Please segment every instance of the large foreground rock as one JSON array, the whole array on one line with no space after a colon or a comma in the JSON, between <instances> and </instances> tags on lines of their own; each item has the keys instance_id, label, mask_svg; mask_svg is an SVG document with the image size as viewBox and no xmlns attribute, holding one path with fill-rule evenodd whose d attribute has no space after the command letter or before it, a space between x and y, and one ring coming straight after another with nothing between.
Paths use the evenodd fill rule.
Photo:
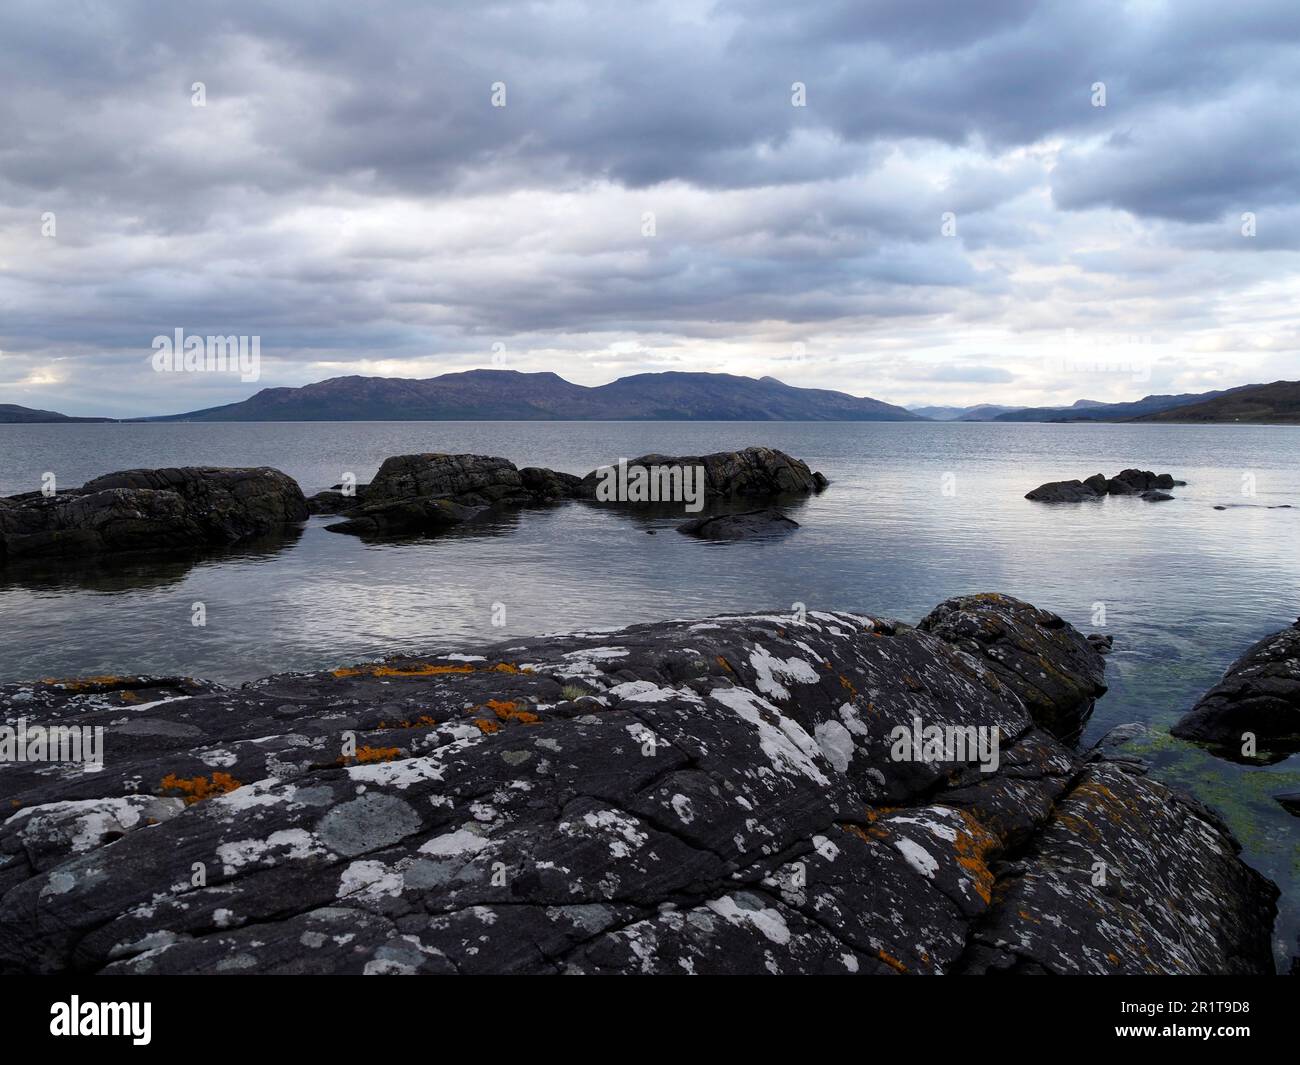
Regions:
<instances>
[{"instance_id":1,"label":"large foreground rock","mask_svg":"<svg viewBox=\"0 0 1300 1065\"><path fill-rule=\"evenodd\" d=\"M37 557L94 555L107 553L156 551L236 543L307 519L307 504L297 483L280 471L266 467L252 468L188 467L132 470L105 475L87 482L82 487L47 497L36 491L0 500L0 562Z\"/></svg>"},{"instance_id":2,"label":"large foreground rock","mask_svg":"<svg viewBox=\"0 0 1300 1065\"><path fill-rule=\"evenodd\" d=\"M1300 750L1300 619L1291 626L1260 640L1229 666L1222 679L1170 730L1177 736L1202 743L1237 761L1274 762ZM1243 752L1249 736L1254 738L1254 757Z\"/></svg>"},{"instance_id":3,"label":"large foreground rock","mask_svg":"<svg viewBox=\"0 0 1300 1065\"><path fill-rule=\"evenodd\" d=\"M0 763L0 793L10 814L0 827L0 967L11 972L642 973L1268 972L1276 889L1240 862L1231 835L1213 815L1124 762L1076 754L1043 726L1043 709L1056 695L1072 704L1096 694L1094 655L1082 636L1051 615L1004 596L951 600L919 629L857 614L755 615L635 626L620 632L510 641L467 655L393 659L315 674L274 676L233 691L176 679L109 677L0 688L6 720L104 726L107 756L100 773L20 763ZM895 732L929 726L997 730L996 759L953 747L910 758ZM1006 637L983 639L968 630L983 622ZM1056 687L1045 689L1033 663L1049 666Z\"/></svg>"}]
</instances>

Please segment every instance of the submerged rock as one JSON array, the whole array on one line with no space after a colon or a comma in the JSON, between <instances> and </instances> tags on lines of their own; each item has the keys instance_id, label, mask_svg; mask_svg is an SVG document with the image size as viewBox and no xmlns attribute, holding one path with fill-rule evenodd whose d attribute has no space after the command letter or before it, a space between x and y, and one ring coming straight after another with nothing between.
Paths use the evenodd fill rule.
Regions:
<instances>
[{"instance_id":1,"label":"submerged rock","mask_svg":"<svg viewBox=\"0 0 1300 1065\"><path fill-rule=\"evenodd\" d=\"M320 673L273 676L234 690L144 677L0 687L6 719L104 727L106 757L99 773L18 761L0 763L0 794L12 812L0 827L0 967L9 972L650 973L1268 972L1276 889L1238 860L1236 843L1215 816L1126 763L1074 752L1042 723L1071 722L1098 692L1101 663L1084 638L1057 617L1005 596L949 600L919 628L845 612L734 616L633 626L620 632L507 641L465 656L403 657ZM931 751L927 728L948 739Z\"/></svg>"},{"instance_id":2,"label":"submerged rock","mask_svg":"<svg viewBox=\"0 0 1300 1065\"><path fill-rule=\"evenodd\" d=\"M1238 762L1275 762L1300 749L1300 618L1289 627L1260 640L1229 666L1223 676L1171 730L1175 736L1204 743L1220 754Z\"/></svg>"},{"instance_id":3,"label":"submerged rock","mask_svg":"<svg viewBox=\"0 0 1300 1065\"><path fill-rule=\"evenodd\" d=\"M791 532L800 527L798 523L775 508L695 518L676 527L682 533L712 540L730 540L777 536Z\"/></svg>"},{"instance_id":4,"label":"submerged rock","mask_svg":"<svg viewBox=\"0 0 1300 1065\"><path fill-rule=\"evenodd\" d=\"M0 499L0 563L21 558L157 551L236 543L307 519L309 510L299 486L284 473L268 467L252 468L189 467L122 471L96 478L80 487L48 497L36 492Z\"/></svg>"}]
</instances>

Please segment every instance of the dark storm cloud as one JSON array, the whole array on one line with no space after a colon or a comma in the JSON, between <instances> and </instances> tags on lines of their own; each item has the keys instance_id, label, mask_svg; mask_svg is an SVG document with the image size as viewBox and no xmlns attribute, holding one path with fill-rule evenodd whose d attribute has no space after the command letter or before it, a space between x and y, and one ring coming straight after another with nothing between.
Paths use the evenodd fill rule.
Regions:
<instances>
[{"instance_id":1,"label":"dark storm cloud","mask_svg":"<svg viewBox=\"0 0 1300 1065\"><path fill-rule=\"evenodd\" d=\"M694 339L777 347L824 332L828 375L856 349L851 335L886 329L925 348L960 342L966 329L1023 337L1067 317L1130 329L1187 317L1181 301L1207 273L1177 258L1294 250L1300 152L1292 113L1300 67L1300 21L1290 0L1227 9L1219 3L860 0L722 0L718 3L228 3L5 4L0 25L0 390L92 404L103 367L119 365L143 413L162 387L141 371L152 335L174 329L263 334L275 383L299 383L346 359L470 359L493 338L509 337L525 368L546 368L547 351L652 336L681 349L658 357L689 361ZM1255 256L1224 274L1240 289L1293 264ZM943 380L1008 384L1022 375L992 366L964 378L955 357ZM1235 228L1243 211L1259 215L1258 243L1246 246ZM38 234L44 212L58 216L57 242ZM491 107L492 83L506 83L507 107ZM192 83L205 83L207 107L191 107ZM863 362L838 380L861 391ZM807 107L792 107L793 83L806 86ZM1105 83L1106 107L1092 106L1095 82ZM1196 328L1216 327L1208 299ZM654 213L655 237L641 235L644 213ZM955 216L955 233L940 233L943 213Z\"/></svg>"}]
</instances>

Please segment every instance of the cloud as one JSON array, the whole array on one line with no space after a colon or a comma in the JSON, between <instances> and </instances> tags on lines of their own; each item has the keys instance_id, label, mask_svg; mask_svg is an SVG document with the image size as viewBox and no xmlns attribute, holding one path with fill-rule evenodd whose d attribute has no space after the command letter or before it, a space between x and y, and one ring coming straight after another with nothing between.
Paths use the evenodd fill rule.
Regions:
<instances>
[{"instance_id":1,"label":"cloud","mask_svg":"<svg viewBox=\"0 0 1300 1065\"><path fill-rule=\"evenodd\" d=\"M1086 385L1094 398L1133 398L1131 380L1083 380L1042 369L1062 344L1140 336L1171 388L1212 374L1239 384L1280 358L1300 252L1300 140L1289 115L1300 59L1290 0L1230 11L1206 0L1075 5L1014 0L834 0L803 7L776 0L666 1L614 8L596 3L412 2L156 5L139 0L77 9L21 0L0 13L0 401L132 416L213 405L248 395L238 378L151 374L150 339L173 330L261 336L265 385L296 385L334 373L428 374L488 364L498 343L513 369L554 370L586 384L662 367L767 374L890 400L928 383L927 402L1050 402ZM492 106L495 83L505 84L506 107ZM1105 83L1106 107L1093 107L1095 83ZM1254 236L1242 235L1242 213L1255 215ZM197 81L207 106L191 106Z\"/></svg>"}]
</instances>

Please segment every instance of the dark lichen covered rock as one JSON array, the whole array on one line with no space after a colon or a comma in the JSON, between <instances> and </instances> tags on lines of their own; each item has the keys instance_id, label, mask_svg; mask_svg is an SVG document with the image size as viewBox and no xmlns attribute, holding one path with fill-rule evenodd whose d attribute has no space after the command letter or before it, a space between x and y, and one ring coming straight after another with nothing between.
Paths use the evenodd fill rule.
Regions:
<instances>
[{"instance_id":1,"label":"dark lichen covered rock","mask_svg":"<svg viewBox=\"0 0 1300 1065\"><path fill-rule=\"evenodd\" d=\"M12 972L235 972L948 973L1010 968L1057 972L1268 972L1269 940L1275 889L1239 862L1232 837L1213 815L1102 754L1079 756L1037 723L1026 697L1087 699L1095 657L1082 636L1050 615L1003 596L981 596L946 604L920 629L860 614L752 615L634 626L616 633L515 640L465 655L397 658L320 673L278 675L232 690L177 679L107 678L0 687L5 720L104 727L106 755L102 771L0 762L0 795L11 812L0 826L0 968ZM925 725L998 737L993 760L954 747L905 758L897 736ZM1045 689L1028 664L1037 655L1065 680Z\"/></svg>"},{"instance_id":2,"label":"dark lichen covered rock","mask_svg":"<svg viewBox=\"0 0 1300 1065\"><path fill-rule=\"evenodd\" d=\"M235 543L306 520L309 509L298 485L284 473L267 467L253 468L190 467L130 470L106 475L86 482L82 487L47 497L37 491L0 500L0 562L32 557L71 556L192 548Z\"/></svg>"},{"instance_id":3,"label":"dark lichen covered rock","mask_svg":"<svg viewBox=\"0 0 1300 1065\"><path fill-rule=\"evenodd\" d=\"M677 527L679 532L704 539L717 540L733 540L769 537L783 535L800 527L798 523L775 508L705 516L689 520Z\"/></svg>"},{"instance_id":4,"label":"dark lichen covered rock","mask_svg":"<svg viewBox=\"0 0 1300 1065\"><path fill-rule=\"evenodd\" d=\"M1171 730L1175 736L1204 743L1225 757L1248 762L1275 762L1300 749L1300 619L1292 625L1257 642L1228 667L1224 675Z\"/></svg>"},{"instance_id":5,"label":"dark lichen covered rock","mask_svg":"<svg viewBox=\"0 0 1300 1065\"><path fill-rule=\"evenodd\" d=\"M1105 665L1095 641L1084 637L1057 615L995 592L947 599L921 621L919 627L938 636L971 655L980 657L1023 701L1037 724L1066 739L1077 736L1091 714L1096 700L1106 692Z\"/></svg>"}]
</instances>

